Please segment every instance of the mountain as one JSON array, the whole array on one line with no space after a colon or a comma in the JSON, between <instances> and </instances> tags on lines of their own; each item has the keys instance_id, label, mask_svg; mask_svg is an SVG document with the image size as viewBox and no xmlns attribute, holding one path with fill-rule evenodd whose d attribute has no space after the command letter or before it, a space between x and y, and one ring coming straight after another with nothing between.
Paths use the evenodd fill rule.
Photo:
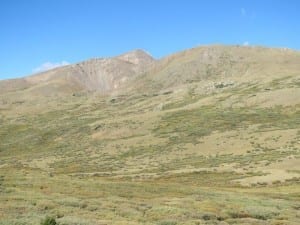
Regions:
<instances>
[{"instance_id":1,"label":"mountain","mask_svg":"<svg viewBox=\"0 0 300 225\"><path fill-rule=\"evenodd\" d=\"M144 72L155 60L148 54L141 50L137 50L112 58L102 58L92 59L71 65L65 66L31 76L19 79L0 81L0 92L4 93L10 91L25 90L37 95L47 95L64 94L79 91L98 91L102 93L107 93L122 87L122 85L136 76Z\"/></svg>"},{"instance_id":2,"label":"mountain","mask_svg":"<svg viewBox=\"0 0 300 225\"><path fill-rule=\"evenodd\" d=\"M300 169L300 52L288 49L242 46L227 46L218 45L193 48L156 60L140 49L116 57L104 59L93 59L20 79L0 81L0 224L38 224L47 216L61 225L122 224L172 225L189 224L235 224L250 225L285 224L289 225L300 224L299 206Z\"/></svg>"},{"instance_id":3,"label":"mountain","mask_svg":"<svg viewBox=\"0 0 300 225\"><path fill-rule=\"evenodd\" d=\"M196 82L227 79L240 80L244 82L249 82L268 80L279 78L288 72L292 75L298 74L300 69L299 64L300 53L287 49L276 49L260 47L230 46L205 46L191 49L168 56L157 62L155 66L150 69L145 76L141 77L142 89L147 85L160 88L171 88L179 85Z\"/></svg>"},{"instance_id":4,"label":"mountain","mask_svg":"<svg viewBox=\"0 0 300 225\"><path fill-rule=\"evenodd\" d=\"M286 73L297 74L299 70L299 52L294 51L287 49L275 49L260 47L226 46L204 46L183 51L158 60L153 59L149 54L141 50L137 50L112 58L104 58L92 59L82 62L58 68L31 76L19 79L8 80L0 81L0 93L6 93L10 91L25 90L36 95L53 95L68 94L76 92L95 91L105 94L122 91L124 89L131 89L134 91L157 91L161 89L176 88L181 85L198 82L203 82L221 80L240 80L243 82L261 82L279 78Z\"/></svg>"}]
</instances>

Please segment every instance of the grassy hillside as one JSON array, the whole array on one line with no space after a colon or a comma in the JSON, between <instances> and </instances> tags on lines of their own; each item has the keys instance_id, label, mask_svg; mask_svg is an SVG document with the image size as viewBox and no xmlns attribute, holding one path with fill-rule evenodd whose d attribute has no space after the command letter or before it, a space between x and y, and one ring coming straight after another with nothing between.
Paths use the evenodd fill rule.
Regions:
<instances>
[{"instance_id":1,"label":"grassy hillside","mask_svg":"<svg viewBox=\"0 0 300 225\"><path fill-rule=\"evenodd\" d=\"M299 53L273 49L226 47L197 48L162 59L152 70L137 78L127 89L106 96L95 93L80 92L67 96L28 98L28 90L3 93L0 97L0 224L39 224L47 215L55 219L58 224L150 224L165 225L198 224L300 224L300 82ZM230 67L227 59L220 65L221 56L226 55L240 60ZM207 65L212 65L212 74L196 73L200 76L188 75L197 69L207 71ZM246 64L241 58L253 64Z\"/></svg>"}]
</instances>

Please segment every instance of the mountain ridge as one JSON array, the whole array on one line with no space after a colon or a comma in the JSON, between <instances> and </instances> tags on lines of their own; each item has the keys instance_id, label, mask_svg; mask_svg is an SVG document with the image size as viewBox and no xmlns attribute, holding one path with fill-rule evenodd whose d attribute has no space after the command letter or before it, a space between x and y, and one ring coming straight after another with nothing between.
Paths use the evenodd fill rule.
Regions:
<instances>
[{"instance_id":1,"label":"mountain ridge","mask_svg":"<svg viewBox=\"0 0 300 225\"><path fill-rule=\"evenodd\" d=\"M265 69L253 64L264 64L264 66L277 60L277 64L271 66L281 65L292 58L292 59L300 57L299 51L282 48L275 48L244 46L234 46L214 45L212 46L202 46L189 49L169 55L158 60L154 59L151 55L143 50L138 49L110 58L93 58L73 64L46 71L21 78L0 81L0 92L2 93L31 88L44 89L40 94L51 95L51 91L57 94L64 94L64 90L68 90L66 94L73 92L84 91L97 91L104 94L107 94L121 88L130 89L137 87L145 88L145 80L143 85L139 84L139 81L146 79L150 80L154 85L161 86L161 88L169 88L183 83L206 79L211 79L217 76L227 76L231 73L234 78L237 74L250 73L258 73L250 69L259 70L260 74ZM126 88L125 83L129 80L134 84ZM35 93L39 93L38 89ZM270 62L267 61L271 58ZM44 90L49 89L49 91Z\"/></svg>"}]
</instances>

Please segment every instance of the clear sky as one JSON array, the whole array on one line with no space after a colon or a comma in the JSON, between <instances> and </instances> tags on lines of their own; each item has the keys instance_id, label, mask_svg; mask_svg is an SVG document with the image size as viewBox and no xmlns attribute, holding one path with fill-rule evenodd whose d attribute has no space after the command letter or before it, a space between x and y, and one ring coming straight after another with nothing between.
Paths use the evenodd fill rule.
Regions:
<instances>
[{"instance_id":1,"label":"clear sky","mask_svg":"<svg viewBox=\"0 0 300 225\"><path fill-rule=\"evenodd\" d=\"M155 57L159 58L178 51L200 45L217 44L261 45L275 47L287 47L300 50L300 0L166 0L13 0L0 0L0 79L19 77L57 66L80 61L95 57L105 57L117 55L138 48L146 50Z\"/></svg>"}]
</instances>

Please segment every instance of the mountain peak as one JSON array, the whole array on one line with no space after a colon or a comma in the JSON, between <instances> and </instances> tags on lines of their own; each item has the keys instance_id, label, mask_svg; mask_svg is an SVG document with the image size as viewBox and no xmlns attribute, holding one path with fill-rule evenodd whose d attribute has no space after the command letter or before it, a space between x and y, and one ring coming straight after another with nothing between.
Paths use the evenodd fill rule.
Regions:
<instances>
[{"instance_id":1,"label":"mountain peak","mask_svg":"<svg viewBox=\"0 0 300 225\"><path fill-rule=\"evenodd\" d=\"M150 54L145 51L141 49L137 49L123 54L117 57L118 59L134 64L147 64L153 62L155 60Z\"/></svg>"}]
</instances>

